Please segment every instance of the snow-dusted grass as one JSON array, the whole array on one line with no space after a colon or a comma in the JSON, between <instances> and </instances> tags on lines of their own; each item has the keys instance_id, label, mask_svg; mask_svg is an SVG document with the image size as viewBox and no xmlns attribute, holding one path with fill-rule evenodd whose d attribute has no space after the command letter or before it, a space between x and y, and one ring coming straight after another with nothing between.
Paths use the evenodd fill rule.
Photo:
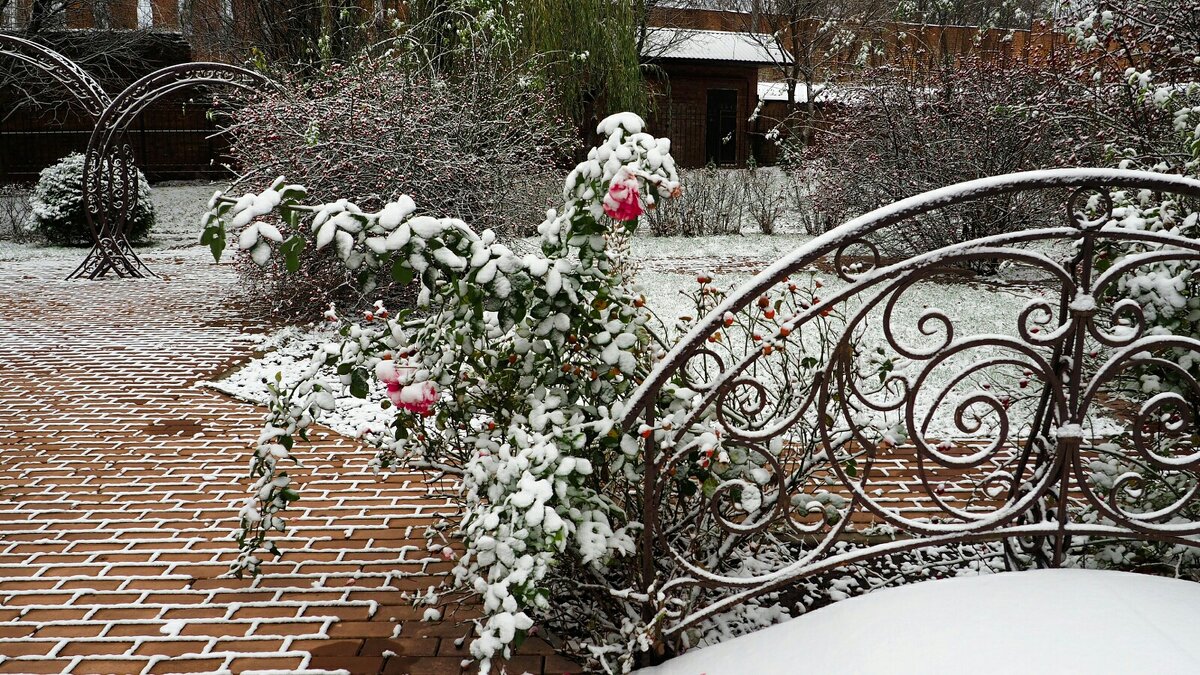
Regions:
<instances>
[{"instance_id":1,"label":"snow-dusted grass","mask_svg":"<svg viewBox=\"0 0 1200 675\"><path fill-rule=\"evenodd\" d=\"M200 233L200 216L206 211L208 202L216 190L222 188L221 183L191 182L155 185L150 192L156 211L156 223L146 244L137 247L138 252L168 249L175 249L198 245ZM7 260L20 260L33 258L82 260L88 249L82 248L48 246L35 240L18 243L10 240L0 239L0 262ZM0 224L0 232L10 232L9 223Z\"/></svg>"}]
</instances>

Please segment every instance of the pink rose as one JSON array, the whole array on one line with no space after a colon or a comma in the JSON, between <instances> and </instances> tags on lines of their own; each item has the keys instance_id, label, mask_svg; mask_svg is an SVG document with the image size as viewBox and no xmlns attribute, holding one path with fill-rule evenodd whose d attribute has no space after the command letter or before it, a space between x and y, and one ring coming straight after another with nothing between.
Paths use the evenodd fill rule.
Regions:
<instances>
[{"instance_id":1,"label":"pink rose","mask_svg":"<svg viewBox=\"0 0 1200 675\"><path fill-rule=\"evenodd\" d=\"M415 414L423 416L430 414L433 406L438 401L438 392L436 386L431 381L425 381L401 387L394 393L389 383L389 398L397 407L407 410Z\"/></svg>"},{"instance_id":2,"label":"pink rose","mask_svg":"<svg viewBox=\"0 0 1200 675\"><path fill-rule=\"evenodd\" d=\"M417 370L409 365L397 364L391 360L382 360L376 366L376 376L386 385L388 398L398 407L420 415L428 415L439 397L436 386L429 381L405 385L401 381L411 379Z\"/></svg>"},{"instance_id":3,"label":"pink rose","mask_svg":"<svg viewBox=\"0 0 1200 675\"><path fill-rule=\"evenodd\" d=\"M611 217L619 221L633 221L644 212L637 178L627 172L621 171L614 179L603 201L604 212Z\"/></svg>"}]
</instances>

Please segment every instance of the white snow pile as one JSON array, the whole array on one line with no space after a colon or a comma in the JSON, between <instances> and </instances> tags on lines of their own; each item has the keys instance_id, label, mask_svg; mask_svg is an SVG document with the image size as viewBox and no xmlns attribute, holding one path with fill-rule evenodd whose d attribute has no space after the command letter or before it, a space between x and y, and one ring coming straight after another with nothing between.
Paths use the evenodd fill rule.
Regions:
<instances>
[{"instance_id":1,"label":"white snow pile","mask_svg":"<svg viewBox=\"0 0 1200 675\"><path fill-rule=\"evenodd\" d=\"M263 354L253 359L242 368L217 381L199 384L260 405L268 400L268 383L274 383L278 374L286 386L289 377L303 371L319 346L337 340L336 331L330 326L323 323L305 327L286 327L264 338L256 349ZM350 396L338 397L336 411L321 420L338 433L358 438L368 429L380 430L386 428L394 418L394 412L383 409L380 404L384 397L382 389L373 383L372 395L366 399L358 399ZM333 378L332 369L328 375Z\"/></svg>"},{"instance_id":2,"label":"white snow pile","mask_svg":"<svg viewBox=\"0 0 1200 675\"><path fill-rule=\"evenodd\" d=\"M642 675L721 675L805 673L908 674L948 673L999 674L1121 673L1190 674L1200 672L1200 583L1125 572L1073 569L1053 569L937 580L887 589L841 602L774 626L706 648L690 651L657 667L636 671Z\"/></svg>"}]
</instances>

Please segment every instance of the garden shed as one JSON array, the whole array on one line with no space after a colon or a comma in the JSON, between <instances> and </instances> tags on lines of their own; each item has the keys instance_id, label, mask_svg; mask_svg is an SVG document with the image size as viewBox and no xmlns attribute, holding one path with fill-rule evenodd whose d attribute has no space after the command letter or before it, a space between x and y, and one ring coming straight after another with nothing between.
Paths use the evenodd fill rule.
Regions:
<instances>
[{"instance_id":1,"label":"garden shed","mask_svg":"<svg viewBox=\"0 0 1200 675\"><path fill-rule=\"evenodd\" d=\"M650 124L655 134L672 138L672 152L682 167L696 167L711 163L720 166L744 166L750 154L750 117L758 103L759 70L786 61L790 57L766 34L671 28L658 28L648 34L643 47L643 57L651 66L654 103Z\"/></svg>"}]
</instances>

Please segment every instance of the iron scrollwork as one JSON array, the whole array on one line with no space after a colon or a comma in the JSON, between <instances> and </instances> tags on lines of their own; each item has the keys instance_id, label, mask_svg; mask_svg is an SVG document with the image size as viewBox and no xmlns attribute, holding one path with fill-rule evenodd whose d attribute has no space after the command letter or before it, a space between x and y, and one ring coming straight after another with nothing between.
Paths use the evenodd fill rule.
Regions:
<instances>
[{"instance_id":1,"label":"iron scrollwork","mask_svg":"<svg viewBox=\"0 0 1200 675\"><path fill-rule=\"evenodd\" d=\"M1146 172L1078 169L1031 172L960 184L898 202L828 232L774 265L733 293L676 345L633 395L624 428L642 430L645 465L641 575L648 594L689 596L693 603L660 626L668 638L720 612L849 564L933 546L985 543L1001 547L1010 564L1062 566L1072 547L1091 536L1196 546L1200 527L1200 453L1188 397L1175 391L1150 395L1122 418L1106 397L1120 377L1147 366L1171 370L1199 401L1200 385L1168 354L1200 353L1200 340L1150 331L1142 307L1112 291L1121 280L1146 265L1170 262L1200 263L1200 242L1168 232L1116 227L1111 190L1144 190L1200 199L1200 181ZM897 260L883 259L873 241L890 227L904 227L923 214L976 200L1029 192L1067 192L1065 219L1032 229L1017 229ZM1005 328L995 331L967 330L955 321L955 309L927 306L925 293L941 276L982 261L998 262L1037 279L1023 308L994 319ZM769 349L754 341L720 354L712 350L712 335L790 279L832 259L839 284L780 322ZM731 466L704 488L680 491L680 475L717 433ZM844 318L817 359L780 356L788 346L805 345L832 310ZM1104 268L1097 265L1101 246L1133 244L1148 249ZM726 559L754 554L769 539L773 555L731 572ZM664 392L683 386L696 395L685 409L666 409ZM1095 462L1130 468L1109 483L1097 484ZM1164 481L1165 502L1147 503L1146 482Z\"/></svg>"}]
</instances>

